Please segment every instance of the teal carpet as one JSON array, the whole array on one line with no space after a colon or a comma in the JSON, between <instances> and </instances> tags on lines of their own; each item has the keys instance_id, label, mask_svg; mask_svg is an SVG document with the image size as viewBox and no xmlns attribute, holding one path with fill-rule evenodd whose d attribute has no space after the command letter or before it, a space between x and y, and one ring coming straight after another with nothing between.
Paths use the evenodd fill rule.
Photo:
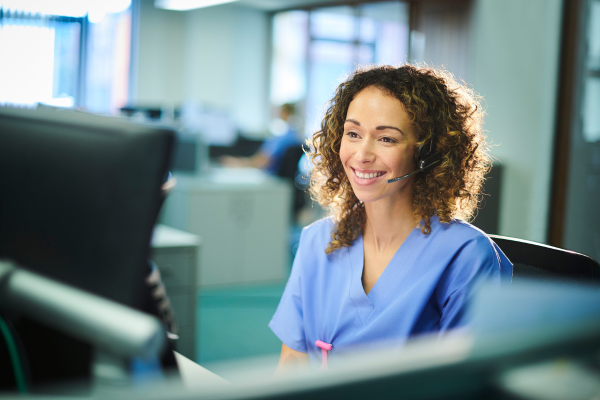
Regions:
<instances>
[{"instance_id":1,"label":"teal carpet","mask_svg":"<svg viewBox=\"0 0 600 400\"><path fill-rule=\"evenodd\" d=\"M267 326L277 307L285 286L283 283L278 285L240 287L203 290L198 297L198 309L197 328L198 336L196 361L207 368L225 362L269 355L278 355L281 349L281 342Z\"/></svg>"}]
</instances>

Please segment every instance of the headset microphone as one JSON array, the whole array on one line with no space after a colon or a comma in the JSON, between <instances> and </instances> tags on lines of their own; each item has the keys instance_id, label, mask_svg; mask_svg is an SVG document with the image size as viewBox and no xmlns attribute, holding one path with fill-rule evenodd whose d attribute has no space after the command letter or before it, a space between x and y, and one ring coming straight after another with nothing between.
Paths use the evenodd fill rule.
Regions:
<instances>
[{"instance_id":1,"label":"headset microphone","mask_svg":"<svg viewBox=\"0 0 600 400\"><path fill-rule=\"evenodd\" d=\"M387 183L392 183L406 178L410 176L419 172L426 172L433 168L437 164L441 161L442 155L438 152L434 152L432 154L422 160L418 161L418 169L403 176L387 180Z\"/></svg>"},{"instance_id":2,"label":"headset microphone","mask_svg":"<svg viewBox=\"0 0 600 400\"><path fill-rule=\"evenodd\" d=\"M420 169L418 169L414 171L403 176L387 180L387 183L392 183L406 178L418 172L420 172Z\"/></svg>"}]
</instances>

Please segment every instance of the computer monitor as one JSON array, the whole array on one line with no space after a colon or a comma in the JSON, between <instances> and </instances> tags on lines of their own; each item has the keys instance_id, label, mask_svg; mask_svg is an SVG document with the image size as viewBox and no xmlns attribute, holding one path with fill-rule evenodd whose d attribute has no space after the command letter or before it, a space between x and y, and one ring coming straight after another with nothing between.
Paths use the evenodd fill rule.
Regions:
<instances>
[{"instance_id":1,"label":"computer monitor","mask_svg":"<svg viewBox=\"0 0 600 400\"><path fill-rule=\"evenodd\" d=\"M161 202L160 189L167 171L174 134L169 130L146 125L128 123L119 118L104 117L78 112L57 109L21 110L0 108L0 253L0 257L11 259L20 265L50 277L133 307L140 307L139 292L143 286L152 231Z\"/></svg>"},{"instance_id":2,"label":"computer monitor","mask_svg":"<svg viewBox=\"0 0 600 400\"><path fill-rule=\"evenodd\" d=\"M470 301L469 313L472 317L469 326L445 334L415 337L407 342L374 343L362 348L348 349L345 355L329 362L329 370L305 370L298 368L272 378L279 357L252 360L247 359L227 365L223 363L218 369L235 385L224 385L218 380L209 381L193 390L168 386L153 390L152 395L129 393L131 399L151 399L188 400L200 398L216 398L224 400L261 399L394 399L423 400L464 399L596 399L599 391L598 362L600 347L600 292L594 287L566 287L559 284L537 285L523 282L502 287L493 282L479 285Z\"/></svg>"},{"instance_id":3,"label":"computer monitor","mask_svg":"<svg viewBox=\"0 0 600 400\"><path fill-rule=\"evenodd\" d=\"M128 122L121 118L101 116L70 110L44 108L35 110L0 108L0 259L8 259L29 270L137 309L145 306L147 288L144 281L147 275L151 235L162 202L161 187L167 173L175 134L168 128ZM14 323L30 359L32 380L37 381L89 376L90 349L85 345L51 330L46 332L34 322L15 319Z\"/></svg>"}]
</instances>

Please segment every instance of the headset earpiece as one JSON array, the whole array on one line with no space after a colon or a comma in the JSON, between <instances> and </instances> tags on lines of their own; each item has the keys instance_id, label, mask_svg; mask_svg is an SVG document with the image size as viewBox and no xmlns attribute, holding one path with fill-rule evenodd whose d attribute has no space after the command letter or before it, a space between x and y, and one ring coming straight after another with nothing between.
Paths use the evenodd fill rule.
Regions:
<instances>
[{"instance_id":1,"label":"headset earpiece","mask_svg":"<svg viewBox=\"0 0 600 400\"><path fill-rule=\"evenodd\" d=\"M436 151L435 140L435 128L432 126L431 133L431 138L428 147L424 144L418 147L416 161L417 169L403 176L387 180L387 183L392 183L409 177L419 172L426 173L432 169L441 162L442 154Z\"/></svg>"},{"instance_id":2,"label":"headset earpiece","mask_svg":"<svg viewBox=\"0 0 600 400\"><path fill-rule=\"evenodd\" d=\"M421 172L425 173L432 169L438 164L441 162L442 154L439 152L434 152L433 154L429 155L423 159L419 160L417 166Z\"/></svg>"},{"instance_id":3,"label":"headset earpiece","mask_svg":"<svg viewBox=\"0 0 600 400\"><path fill-rule=\"evenodd\" d=\"M432 134L431 140L428 146L424 144L420 146L417 150L417 157L416 164L418 169L422 172L426 172L430 170L441 161L441 153L435 151L434 135Z\"/></svg>"}]
</instances>

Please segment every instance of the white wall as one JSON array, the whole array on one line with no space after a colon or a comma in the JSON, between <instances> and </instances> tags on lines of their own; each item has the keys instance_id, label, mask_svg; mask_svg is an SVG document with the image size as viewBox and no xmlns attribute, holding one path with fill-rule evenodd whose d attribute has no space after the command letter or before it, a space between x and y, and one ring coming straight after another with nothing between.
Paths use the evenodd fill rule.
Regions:
<instances>
[{"instance_id":1,"label":"white wall","mask_svg":"<svg viewBox=\"0 0 600 400\"><path fill-rule=\"evenodd\" d=\"M137 92L134 97L136 104L158 106L171 106L180 104L184 97L183 62L185 51L184 45L185 37L185 14L180 12L155 9L152 1L141 1L140 14L137 83Z\"/></svg>"},{"instance_id":2,"label":"white wall","mask_svg":"<svg viewBox=\"0 0 600 400\"><path fill-rule=\"evenodd\" d=\"M499 159L504 168L500 216L500 234L542 242L546 241L547 224L549 206L551 173L560 42L561 0L477 0L474 4L471 41L472 46L470 76L474 89L485 97L488 112L485 128L494 147L491 154Z\"/></svg>"},{"instance_id":3,"label":"white wall","mask_svg":"<svg viewBox=\"0 0 600 400\"><path fill-rule=\"evenodd\" d=\"M244 132L260 133L265 131L268 118L268 56L269 40L268 33L269 19L265 12L235 4L216 6L184 12L155 9L151 0L143 0L140 15L140 34L137 100L138 104L171 105L177 106L188 100L214 106L229 111L236 125Z\"/></svg>"},{"instance_id":4,"label":"white wall","mask_svg":"<svg viewBox=\"0 0 600 400\"><path fill-rule=\"evenodd\" d=\"M234 120L243 131L256 132L264 130L266 126L268 97L268 48L269 44L268 29L269 20L265 12L234 4L228 4L220 6L204 8L188 12L186 16L186 58L185 62L186 98L200 102L227 108L231 111Z\"/></svg>"}]
</instances>

